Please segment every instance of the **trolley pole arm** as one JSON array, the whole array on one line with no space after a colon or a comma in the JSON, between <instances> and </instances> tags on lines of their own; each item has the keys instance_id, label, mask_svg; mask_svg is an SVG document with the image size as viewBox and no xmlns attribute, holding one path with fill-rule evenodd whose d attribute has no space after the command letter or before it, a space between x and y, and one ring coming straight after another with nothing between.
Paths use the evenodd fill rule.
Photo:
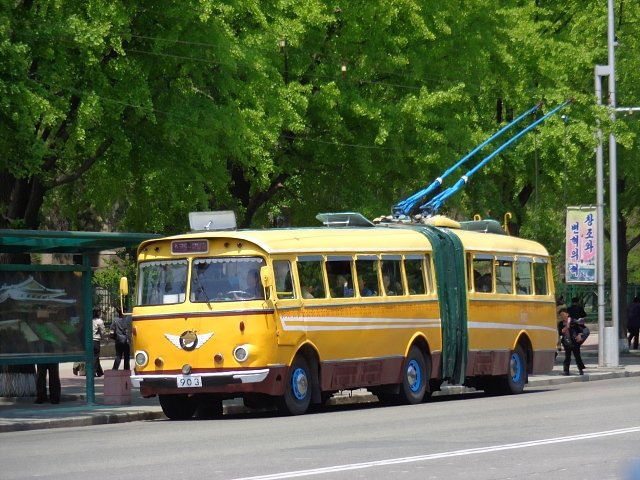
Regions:
<instances>
[{"instance_id":1,"label":"trolley pole arm","mask_svg":"<svg viewBox=\"0 0 640 480\"><path fill-rule=\"evenodd\" d=\"M433 214L437 212L445 200L460 190L468 182L469 178L512 143L544 121L549 117L557 112L573 101L572 99L569 99L529 125L504 143L464 175L451 187L442 192L431 200L419 208L427 214Z\"/></svg>"},{"instance_id":2,"label":"trolley pole arm","mask_svg":"<svg viewBox=\"0 0 640 480\"><path fill-rule=\"evenodd\" d=\"M423 198L431 193L438 188L442 184L444 179L462 165L470 158L487 145L528 116L538 110L542 106L542 102L540 102L517 118L506 125L490 137L475 148L446 171L426 188L416 193L407 199L400 202L391 209L394 216L409 215L414 206Z\"/></svg>"}]
</instances>

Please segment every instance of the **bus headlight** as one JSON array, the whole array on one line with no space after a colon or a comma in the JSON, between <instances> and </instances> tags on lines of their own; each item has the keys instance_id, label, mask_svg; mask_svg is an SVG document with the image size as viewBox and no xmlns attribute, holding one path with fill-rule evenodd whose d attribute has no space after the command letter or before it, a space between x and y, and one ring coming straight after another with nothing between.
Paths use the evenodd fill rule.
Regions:
<instances>
[{"instance_id":1,"label":"bus headlight","mask_svg":"<svg viewBox=\"0 0 640 480\"><path fill-rule=\"evenodd\" d=\"M135 354L135 360L136 366L141 367L145 367L148 363L149 358L147 353L144 351L137 351Z\"/></svg>"},{"instance_id":2,"label":"bus headlight","mask_svg":"<svg viewBox=\"0 0 640 480\"><path fill-rule=\"evenodd\" d=\"M240 363L246 361L249 355L249 350L247 345L241 345L237 347L233 350L233 355L236 361Z\"/></svg>"}]
</instances>

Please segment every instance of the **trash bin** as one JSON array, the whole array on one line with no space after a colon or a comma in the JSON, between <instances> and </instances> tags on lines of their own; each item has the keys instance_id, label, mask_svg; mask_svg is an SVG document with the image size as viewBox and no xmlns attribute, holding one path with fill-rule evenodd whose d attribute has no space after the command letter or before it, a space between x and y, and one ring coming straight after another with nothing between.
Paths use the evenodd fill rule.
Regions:
<instances>
[{"instance_id":1,"label":"trash bin","mask_svg":"<svg viewBox=\"0 0 640 480\"><path fill-rule=\"evenodd\" d=\"M130 378L131 374L131 370L104 370L104 386L103 391L104 399L104 403L108 405L122 405L131 404L131 382Z\"/></svg>"}]
</instances>

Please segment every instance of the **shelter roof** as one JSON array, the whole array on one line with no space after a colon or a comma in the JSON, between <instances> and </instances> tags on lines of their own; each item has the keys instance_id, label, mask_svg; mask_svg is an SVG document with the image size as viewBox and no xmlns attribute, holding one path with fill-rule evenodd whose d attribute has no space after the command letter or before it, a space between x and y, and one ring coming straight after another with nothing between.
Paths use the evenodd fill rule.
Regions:
<instances>
[{"instance_id":1,"label":"shelter roof","mask_svg":"<svg viewBox=\"0 0 640 480\"><path fill-rule=\"evenodd\" d=\"M136 248L143 241L161 236L156 234L142 233L90 232L80 231L30 230L0 229L0 253L68 253L72 254L85 253L97 253L102 251L123 248Z\"/></svg>"}]
</instances>

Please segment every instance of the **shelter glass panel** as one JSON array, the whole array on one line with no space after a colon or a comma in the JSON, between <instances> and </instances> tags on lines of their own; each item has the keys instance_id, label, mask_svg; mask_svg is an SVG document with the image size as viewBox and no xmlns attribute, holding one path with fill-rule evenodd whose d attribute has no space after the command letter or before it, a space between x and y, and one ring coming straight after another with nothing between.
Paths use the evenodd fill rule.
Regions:
<instances>
[{"instance_id":1,"label":"shelter glass panel","mask_svg":"<svg viewBox=\"0 0 640 480\"><path fill-rule=\"evenodd\" d=\"M0 357L7 358L26 355L84 354L82 312L83 314L82 276L76 272L35 271L24 272L0 271Z\"/></svg>"}]
</instances>

